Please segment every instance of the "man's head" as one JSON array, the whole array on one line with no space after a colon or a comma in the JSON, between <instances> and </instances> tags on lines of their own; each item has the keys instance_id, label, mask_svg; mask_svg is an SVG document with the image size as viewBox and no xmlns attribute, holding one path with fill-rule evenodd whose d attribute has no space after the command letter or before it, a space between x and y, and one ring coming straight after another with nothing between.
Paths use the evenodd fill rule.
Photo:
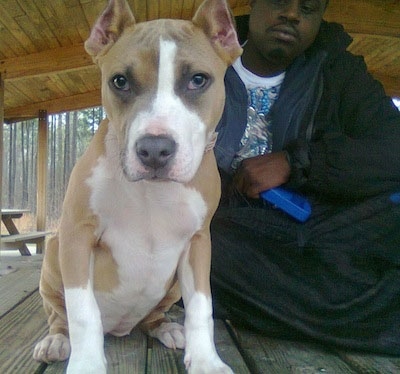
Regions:
<instances>
[{"instance_id":1,"label":"man's head","mask_svg":"<svg viewBox=\"0 0 400 374\"><path fill-rule=\"evenodd\" d=\"M248 41L243 58L244 65L258 75L271 75L283 70L298 56L304 52L314 41L319 30L323 15L328 4L328 0L252 0L250 3L252 8L249 21L249 30Z\"/></svg>"}]
</instances>

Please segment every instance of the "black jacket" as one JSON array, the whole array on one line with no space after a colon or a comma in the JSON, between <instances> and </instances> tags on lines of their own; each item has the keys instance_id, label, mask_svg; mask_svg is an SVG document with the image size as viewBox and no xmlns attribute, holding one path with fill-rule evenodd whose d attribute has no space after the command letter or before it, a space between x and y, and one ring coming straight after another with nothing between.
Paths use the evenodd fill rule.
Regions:
<instances>
[{"instance_id":1,"label":"black jacket","mask_svg":"<svg viewBox=\"0 0 400 374\"><path fill-rule=\"evenodd\" d=\"M385 94L383 87L369 73L362 57L355 56L346 50L352 39L339 24L323 22L316 40L313 45L288 68L278 99L271 111L273 142L273 151L287 150L290 156L292 170L289 186L301 189L303 193L313 195L322 200L353 201L386 192L400 192L400 113L389 98ZM227 95L224 113L217 128L218 136L215 152L220 169L229 174L232 160L239 147L239 143L246 125L247 109L247 95L245 87L233 69L229 67L225 80Z\"/></svg>"}]
</instances>

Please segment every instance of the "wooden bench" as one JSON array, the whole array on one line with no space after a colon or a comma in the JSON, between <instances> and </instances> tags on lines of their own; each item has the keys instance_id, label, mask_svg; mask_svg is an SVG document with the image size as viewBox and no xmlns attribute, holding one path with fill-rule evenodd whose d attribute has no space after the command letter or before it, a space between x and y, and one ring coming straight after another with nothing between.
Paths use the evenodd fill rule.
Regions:
<instances>
[{"instance_id":1,"label":"wooden bench","mask_svg":"<svg viewBox=\"0 0 400 374\"><path fill-rule=\"evenodd\" d=\"M28 243L32 244L36 244L40 243L44 241L45 237L51 233L50 231L34 231L32 232L22 233L18 234L6 235L1 237L2 249L19 249L22 255L32 255L26 245Z\"/></svg>"}]
</instances>

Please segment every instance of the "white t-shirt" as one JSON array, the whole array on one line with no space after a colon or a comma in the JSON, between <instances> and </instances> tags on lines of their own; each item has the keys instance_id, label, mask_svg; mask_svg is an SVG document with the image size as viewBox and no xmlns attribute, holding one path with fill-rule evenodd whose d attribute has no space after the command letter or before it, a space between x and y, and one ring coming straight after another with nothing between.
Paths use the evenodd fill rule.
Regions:
<instances>
[{"instance_id":1,"label":"white t-shirt","mask_svg":"<svg viewBox=\"0 0 400 374\"><path fill-rule=\"evenodd\" d=\"M270 77L261 77L256 75L245 68L242 63L241 58L239 58L233 63L233 67L243 82L247 90L248 98L247 125L240 144L240 148L233 161L232 166L235 170L243 159L271 152L272 148L272 134L270 130L271 125L268 116L270 109L278 97L280 88L285 76L284 72L276 76Z\"/></svg>"}]
</instances>

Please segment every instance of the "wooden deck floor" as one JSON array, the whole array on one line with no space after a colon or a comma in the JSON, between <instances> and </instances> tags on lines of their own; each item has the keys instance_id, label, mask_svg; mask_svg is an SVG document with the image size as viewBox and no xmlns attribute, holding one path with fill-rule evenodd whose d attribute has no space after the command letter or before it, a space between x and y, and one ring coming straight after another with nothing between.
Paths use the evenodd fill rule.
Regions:
<instances>
[{"instance_id":1,"label":"wooden deck floor","mask_svg":"<svg viewBox=\"0 0 400 374\"><path fill-rule=\"evenodd\" d=\"M215 324L215 337L218 351L223 360L231 366L235 373L275 373L279 374L290 373L350 373L387 374L400 373L400 358L348 353L299 342L291 342L267 338L248 331L235 329L227 323L219 320ZM23 257L7 257L1 256L0 262L0 374L13 373L64 373L65 363L48 365L35 362L32 358L33 345L46 334L47 328L46 320L42 307L41 299L37 291L40 272L41 256ZM135 329L130 336L121 338L106 337L105 346L109 373L172 373L184 373L183 352L179 350L175 351L165 348L157 341L146 336ZM172 317L178 319L183 318L180 309L175 309L172 313Z\"/></svg>"}]
</instances>

